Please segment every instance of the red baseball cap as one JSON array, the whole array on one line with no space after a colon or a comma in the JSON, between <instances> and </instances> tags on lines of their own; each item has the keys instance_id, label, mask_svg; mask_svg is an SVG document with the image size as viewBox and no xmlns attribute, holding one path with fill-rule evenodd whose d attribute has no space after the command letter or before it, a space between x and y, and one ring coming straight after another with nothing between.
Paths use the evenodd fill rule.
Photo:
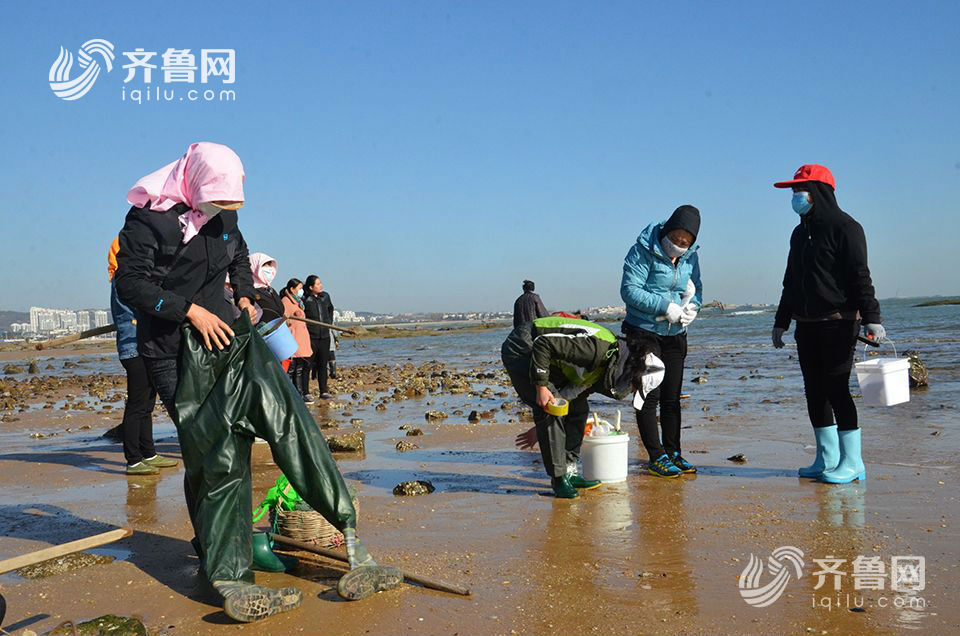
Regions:
<instances>
[{"instance_id":1,"label":"red baseball cap","mask_svg":"<svg viewBox=\"0 0 960 636\"><path fill-rule=\"evenodd\" d=\"M833 176L829 169L824 166L816 164L805 164L797 170L792 180L783 181L774 183L774 187L779 188L789 188L798 183L813 181L824 183L835 189L835 181Z\"/></svg>"}]
</instances>

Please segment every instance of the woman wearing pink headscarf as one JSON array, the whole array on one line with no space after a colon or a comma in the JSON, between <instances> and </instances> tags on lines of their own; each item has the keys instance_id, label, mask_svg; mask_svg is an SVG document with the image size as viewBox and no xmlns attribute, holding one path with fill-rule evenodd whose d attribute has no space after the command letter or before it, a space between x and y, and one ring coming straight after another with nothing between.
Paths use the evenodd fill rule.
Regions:
<instances>
[{"instance_id":1,"label":"woman wearing pink headscarf","mask_svg":"<svg viewBox=\"0 0 960 636\"><path fill-rule=\"evenodd\" d=\"M261 322L270 322L285 315L284 308L279 294L272 288L272 284L276 277L278 265L274 258L262 252L256 252L250 255L250 263L256 295L255 301L262 310Z\"/></svg>"},{"instance_id":2,"label":"woman wearing pink headscarf","mask_svg":"<svg viewBox=\"0 0 960 636\"><path fill-rule=\"evenodd\" d=\"M345 484L321 434L298 397L298 408L287 409L293 387L258 355L271 355L253 327L257 294L246 244L238 227L237 209L243 206L244 167L235 153L225 146L205 142L192 144L179 160L139 180L127 195L131 204L120 239L116 287L120 300L135 310L139 351L153 386L176 425L184 464L187 507L197 536L193 542L206 576L223 598L225 614L245 623L299 607L303 594L296 588L271 589L253 584L250 449L254 436L268 440L274 460L304 499L343 532L351 571L337 583L340 596L353 600L399 585L403 578L396 569L378 566L355 535L356 515ZM228 274L238 308L251 316L237 320L237 342L231 347L233 309L223 290ZM226 385L240 387L237 396L250 402L225 405ZM263 275L266 260L259 267L261 282L269 284ZM200 340L182 327L191 324ZM244 363L252 350L253 365Z\"/></svg>"}]
</instances>

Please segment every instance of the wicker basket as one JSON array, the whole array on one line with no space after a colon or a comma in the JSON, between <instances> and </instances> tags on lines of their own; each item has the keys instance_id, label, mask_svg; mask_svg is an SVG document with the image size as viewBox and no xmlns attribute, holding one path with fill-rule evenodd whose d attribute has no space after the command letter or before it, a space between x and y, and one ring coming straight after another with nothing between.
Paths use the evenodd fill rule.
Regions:
<instances>
[{"instance_id":1,"label":"wicker basket","mask_svg":"<svg viewBox=\"0 0 960 636\"><path fill-rule=\"evenodd\" d=\"M343 544L344 539L342 534L321 515L314 510L305 502L301 500L296 504L296 509L291 511L285 510L281 507L272 508L270 512L270 520L272 526L278 534L300 541L311 543L320 547L337 547ZM359 515L359 502L355 496L351 502Z\"/></svg>"}]
</instances>

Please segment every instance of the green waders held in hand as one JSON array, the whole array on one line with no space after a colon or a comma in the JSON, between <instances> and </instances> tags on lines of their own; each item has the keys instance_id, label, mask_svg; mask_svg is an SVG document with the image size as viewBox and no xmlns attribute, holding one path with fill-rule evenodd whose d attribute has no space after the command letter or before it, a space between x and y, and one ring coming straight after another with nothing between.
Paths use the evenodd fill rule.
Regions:
<instances>
[{"instance_id":1,"label":"green waders held in hand","mask_svg":"<svg viewBox=\"0 0 960 636\"><path fill-rule=\"evenodd\" d=\"M253 581L252 562L251 476L250 457L254 435L268 441L276 464L303 499L340 531L356 526L356 513L347 487L323 437L299 394L245 313L232 327L235 335L227 349L208 351L190 327L184 327L176 398L178 433L188 481L196 500L195 530L203 548L206 573L210 581Z\"/></svg>"}]
</instances>

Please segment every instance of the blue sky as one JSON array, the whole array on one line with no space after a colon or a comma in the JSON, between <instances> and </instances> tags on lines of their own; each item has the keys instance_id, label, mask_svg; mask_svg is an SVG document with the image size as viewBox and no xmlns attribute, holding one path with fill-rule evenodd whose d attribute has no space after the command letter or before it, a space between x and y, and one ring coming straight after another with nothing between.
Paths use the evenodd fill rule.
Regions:
<instances>
[{"instance_id":1,"label":"blue sky","mask_svg":"<svg viewBox=\"0 0 960 636\"><path fill-rule=\"evenodd\" d=\"M734 302L776 302L791 229L797 222L787 193L770 187L804 163L822 163L834 170L839 203L865 226L876 287L881 297L958 293L960 155L959 2L658 3L628 2L412 2L208 3L167 1L162 3L42 2L8 4L0 30L4 55L0 176L3 278L0 308L107 306L105 254L128 209L124 195L137 178L178 157L192 141L209 140L231 145L245 162L247 203L240 222L250 247L278 258L280 279L318 273L340 307L376 311L486 310L510 307L523 278L533 278L551 310L618 302L622 258L642 229L686 202L702 209L701 256L706 298ZM124 85L123 52L139 47L160 52L170 48L236 48L236 102L135 103L121 100L122 90L145 87L140 79ZM75 53L90 38L104 38L116 45L117 64L82 99L66 102L52 94L46 76L62 45Z\"/></svg>"}]
</instances>

